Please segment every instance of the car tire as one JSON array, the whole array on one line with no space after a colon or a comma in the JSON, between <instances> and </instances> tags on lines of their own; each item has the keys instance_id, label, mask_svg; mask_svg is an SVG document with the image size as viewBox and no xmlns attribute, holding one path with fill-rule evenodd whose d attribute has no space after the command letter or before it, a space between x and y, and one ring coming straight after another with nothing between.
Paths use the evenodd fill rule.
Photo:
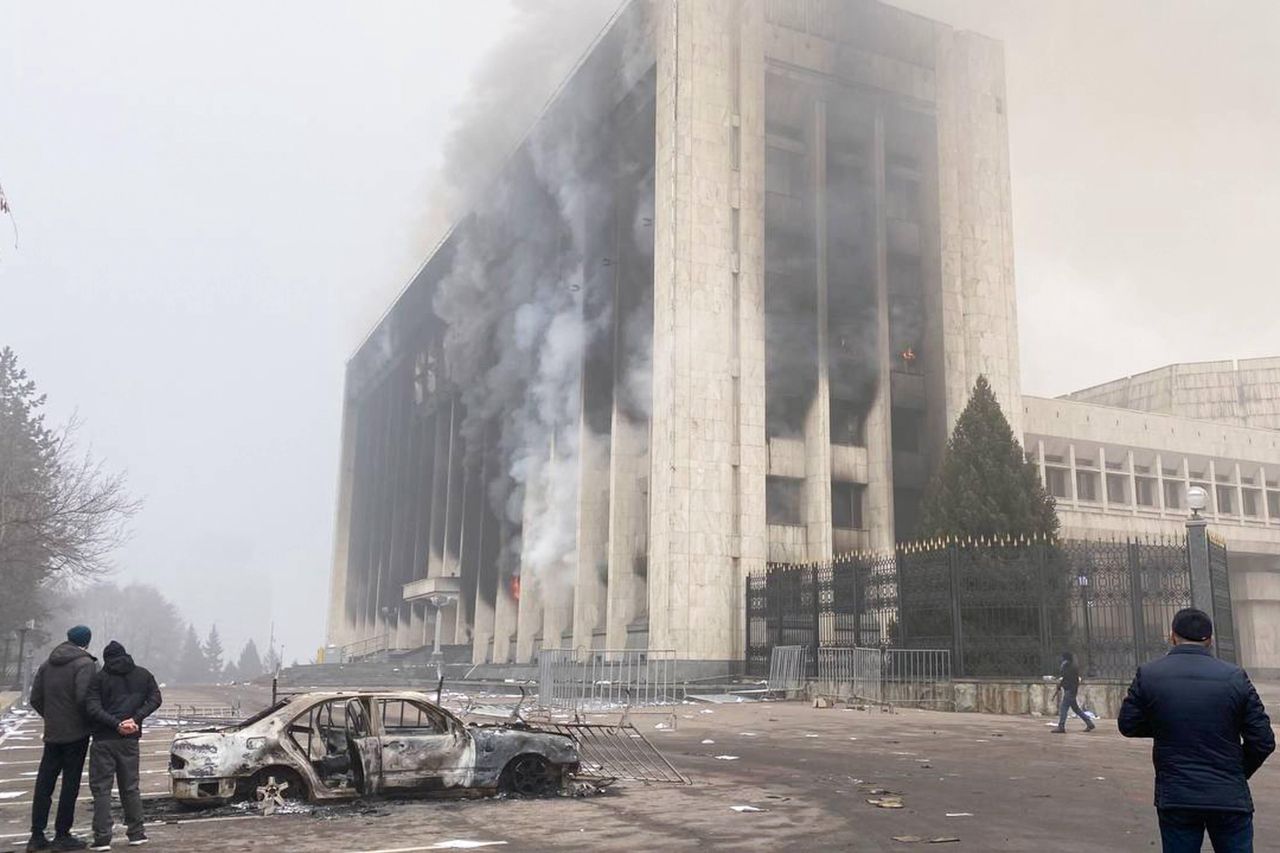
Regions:
<instances>
[{"instance_id":1,"label":"car tire","mask_svg":"<svg viewBox=\"0 0 1280 853\"><path fill-rule=\"evenodd\" d=\"M256 799L258 789L266 785L273 779L278 784L288 784L282 793L283 799L290 802L306 802L309 798L307 788L300 775L295 771L286 767L269 767L259 771L250 779L246 789L250 799Z\"/></svg>"},{"instance_id":2,"label":"car tire","mask_svg":"<svg viewBox=\"0 0 1280 853\"><path fill-rule=\"evenodd\" d=\"M502 790L507 793L518 796L533 797L546 796L558 788L560 773L544 756L535 754L524 754L513 759L504 770Z\"/></svg>"}]
</instances>

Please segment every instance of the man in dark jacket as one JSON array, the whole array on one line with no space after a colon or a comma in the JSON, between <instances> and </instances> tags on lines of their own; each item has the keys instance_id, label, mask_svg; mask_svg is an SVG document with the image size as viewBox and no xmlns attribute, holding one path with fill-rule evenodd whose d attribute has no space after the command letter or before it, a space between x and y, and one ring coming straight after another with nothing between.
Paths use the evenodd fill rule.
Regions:
<instances>
[{"instance_id":1,"label":"man in dark jacket","mask_svg":"<svg viewBox=\"0 0 1280 853\"><path fill-rule=\"evenodd\" d=\"M31 686L30 703L44 721L44 747L37 775L32 808L31 836L26 849L30 851L84 849L86 843L70 835L75 815L75 803L79 793L90 732L85 705L91 681L96 671L96 659L86 651L92 635L89 628L79 625L67 630L67 641L56 646L37 671ZM55 837L51 846L45 835L54 790L60 775L63 780L55 822Z\"/></svg>"},{"instance_id":2,"label":"man in dark jacket","mask_svg":"<svg viewBox=\"0 0 1280 853\"><path fill-rule=\"evenodd\" d=\"M1073 711L1085 723L1087 732L1093 731L1096 727L1092 721L1079 707L1077 697L1080 681L1080 674L1072 653L1068 651L1062 653L1060 667L1060 679L1057 692L1061 694L1060 703L1060 714L1058 726L1051 731L1055 733L1065 733L1065 726L1069 711Z\"/></svg>"},{"instance_id":3,"label":"man in dark jacket","mask_svg":"<svg viewBox=\"0 0 1280 853\"><path fill-rule=\"evenodd\" d=\"M110 848L113 826L111 807L111 791L114 780L119 791L123 807L129 844L135 846L147 843L139 786L141 723L161 705L162 697L155 679L149 671L136 665L120 643L112 640L103 651L103 671L94 676L88 694L87 709L93 725L93 743L90 761L90 785L94 802L94 842L90 849L105 850Z\"/></svg>"},{"instance_id":4,"label":"man in dark jacket","mask_svg":"<svg viewBox=\"0 0 1280 853\"><path fill-rule=\"evenodd\" d=\"M1154 738L1155 800L1165 853L1200 850L1206 830L1217 853L1250 853L1253 849L1252 800L1247 780L1275 749L1274 735L1265 708L1244 670L1214 657L1210 651L1213 624L1205 612L1189 608L1175 614L1170 640L1174 648L1164 657L1139 667L1117 720L1120 732L1125 736Z\"/></svg>"}]
</instances>

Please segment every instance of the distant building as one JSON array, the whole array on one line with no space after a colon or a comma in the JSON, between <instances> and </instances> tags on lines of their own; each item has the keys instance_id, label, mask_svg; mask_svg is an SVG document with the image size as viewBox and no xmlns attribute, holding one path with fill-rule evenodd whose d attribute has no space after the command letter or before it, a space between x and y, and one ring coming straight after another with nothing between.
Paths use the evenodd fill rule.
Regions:
<instances>
[{"instance_id":1,"label":"distant building","mask_svg":"<svg viewBox=\"0 0 1280 853\"><path fill-rule=\"evenodd\" d=\"M823 3L816 0L633 0L594 46L477 208L433 253L348 365L328 642L361 650L429 647L438 625L444 645L476 662L529 662L541 647L674 648L682 659L715 667L743 658L744 579L770 562L819 560L854 549L884 549L912 536L922 491L977 376L984 373L1061 503L1068 534L1176 529L1182 516L1168 498L1176 478L1147 475L1171 466L1235 489L1240 526L1259 555L1279 553L1280 513L1247 515L1271 499L1263 484L1280 471L1279 431L1212 426L1230 439L1191 438L1195 421L1020 396L1002 46L997 42L874 2ZM1280 654L1274 642L1249 645L1240 626L1245 657ZM1118 477L1130 503L1105 492ZM1203 467L1201 459L1229 461L1231 471ZM1265 606L1250 599L1241 612L1263 615ZM1164 503L1142 504L1154 487Z\"/></svg>"}]
</instances>

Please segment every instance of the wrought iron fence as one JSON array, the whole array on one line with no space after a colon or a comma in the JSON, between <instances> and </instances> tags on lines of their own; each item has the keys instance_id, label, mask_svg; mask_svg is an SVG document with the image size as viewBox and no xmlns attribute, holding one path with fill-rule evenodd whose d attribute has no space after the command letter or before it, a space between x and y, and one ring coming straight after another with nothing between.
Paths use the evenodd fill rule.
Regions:
<instances>
[{"instance_id":1,"label":"wrought iron fence","mask_svg":"<svg viewBox=\"0 0 1280 853\"><path fill-rule=\"evenodd\" d=\"M676 659L674 650L620 649L543 649L539 656L539 702L543 707L588 711L643 705L670 705L679 700L674 682Z\"/></svg>"},{"instance_id":2,"label":"wrought iron fence","mask_svg":"<svg viewBox=\"0 0 1280 853\"><path fill-rule=\"evenodd\" d=\"M746 590L748 669L762 673L775 646L807 646L806 675L818 676L819 647L879 647L947 650L956 676L1037 676L1055 672L1060 652L1073 650L1088 676L1128 678L1138 664L1162 653L1173 613L1190 604L1190 580L1185 543L1171 540L1162 542L957 542L904 546L887 555L848 555L828 564L774 565L749 578Z\"/></svg>"}]
</instances>

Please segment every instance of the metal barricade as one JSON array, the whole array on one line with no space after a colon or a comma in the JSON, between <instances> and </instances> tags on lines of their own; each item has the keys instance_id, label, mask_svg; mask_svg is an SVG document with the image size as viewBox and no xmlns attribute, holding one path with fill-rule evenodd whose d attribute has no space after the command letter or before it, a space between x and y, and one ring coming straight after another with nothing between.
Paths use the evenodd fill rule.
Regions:
<instances>
[{"instance_id":1,"label":"metal barricade","mask_svg":"<svg viewBox=\"0 0 1280 853\"><path fill-rule=\"evenodd\" d=\"M808 646L803 645L795 646L776 646L772 648L768 686L768 692L789 694L801 692L804 687L808 656Z\"/></svg>"},{"instance_id":2,"label":"metal barricade","mask_svg":"<svg viewBox=\"0 0 1280 853\"><path fill-rule=\"evenodd\" d=\"M836 647L818 648L818 678L816 686L818 695L842 701L859 700L874 702L882 701L882 674L884 657L880 649Z\"/></svg>"},{"instance_id":3,"label":"metal barricade","mask_svg":"<svg viewBox=\"0 0 1280 853\"><path fill-rule=\"evenodd\" d=\"M539 702L543 707L585 711L592 711L643 705L672 705L679 701L674 681L676 656L674 650L544 649L539 653Z\"/></svg>"},{"instance_id":4,"label":"metal barricade","mask_svg":"<svg viewBox=\"0 0 1280 853\"><path fill-rule=\"evenodd\" d=\"M897 706L944 708L954 707L950 649L925 649L825 647L818 649L818 677L815 687L818 695L841 701L858 701Z\"/></svg>"}]
</instances>

